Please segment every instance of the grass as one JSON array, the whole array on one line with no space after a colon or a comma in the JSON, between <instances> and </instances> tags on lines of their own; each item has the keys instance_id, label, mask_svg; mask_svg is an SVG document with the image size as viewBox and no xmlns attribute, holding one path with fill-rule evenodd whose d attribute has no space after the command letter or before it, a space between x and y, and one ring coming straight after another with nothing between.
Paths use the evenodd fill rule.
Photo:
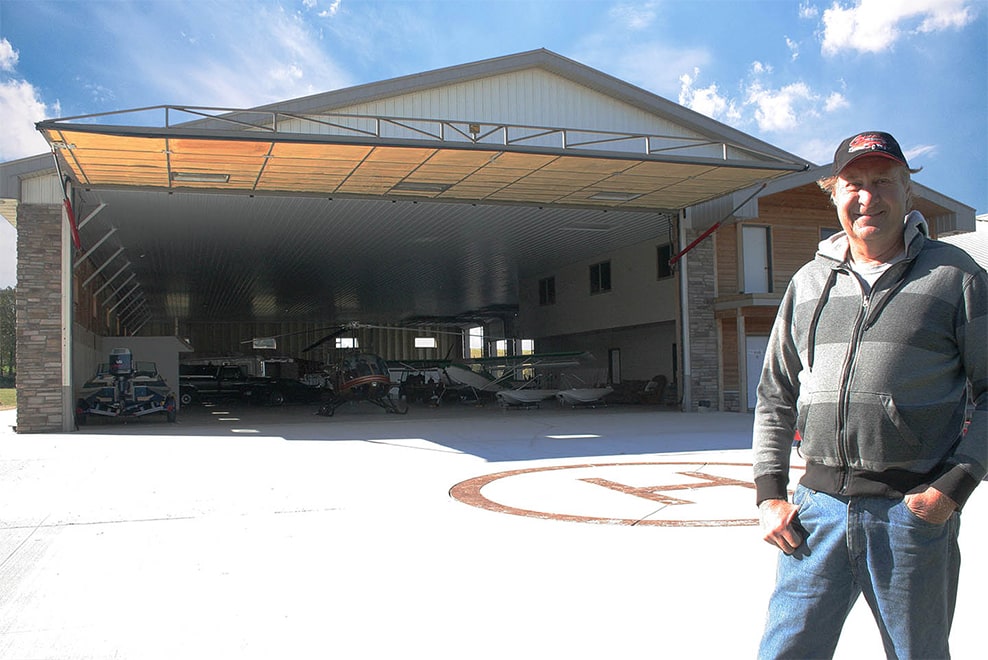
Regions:
<instances>
[{"instance_id":1,"label":"grass","mask_svg":"<svg viewBox=\"0 0 988 660\"><path fill-rule=\"evenodd\" d=\"M0 410L5 410L17 407L16 406L16 390L13 388L0 388Z\"/></svg>"}]
</instances>

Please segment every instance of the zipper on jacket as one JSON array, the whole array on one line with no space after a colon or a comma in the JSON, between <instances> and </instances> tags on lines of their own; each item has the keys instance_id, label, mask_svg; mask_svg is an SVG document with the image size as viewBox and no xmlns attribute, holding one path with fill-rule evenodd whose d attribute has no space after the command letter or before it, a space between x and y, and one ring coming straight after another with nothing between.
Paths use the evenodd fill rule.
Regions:
<instances>
[{"instance_id":1,"label":"zipper on jacket","mask_svg":"<svg viewBox=\"0 0 988 660\"><path fill-rule=\"evenodd\" d=\"M871 297L870 293L863 293L861 308L854 323L852 333L844 363L840 382L838 384L840 395L838 410L838 439L837 446L838 458L843 468L843 474L838 493L843 494L849 485L851 470L849 457L850 449L847 426L850 408L850 384L852 379L858 353L858 349L869 312Z\"/></svg>"}]
</instances>

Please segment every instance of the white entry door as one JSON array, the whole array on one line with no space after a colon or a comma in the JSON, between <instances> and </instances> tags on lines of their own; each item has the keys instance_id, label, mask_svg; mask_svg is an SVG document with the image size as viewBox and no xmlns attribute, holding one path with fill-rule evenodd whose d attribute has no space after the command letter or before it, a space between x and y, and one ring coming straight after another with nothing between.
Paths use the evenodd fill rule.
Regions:
<instances>
[{"instance_id":1,"label":"white entry door","mask_svg":"<svg viewBox=\"0 0 988 660\"><path fill-rule=\"evenodd\" d=\"M743 246L742 244L743 272L744 279L743 286L744 293L768 293L770 289L769 236L769 227L753 226L743 226L742 231Z\"/></svg>"},{"instance_id":2,"label":"white entry door","mask_svg":"<svg viewBox=\"0 0 988 660\"><path fill-rule=\"evenodd\" d=\"M746 365L747 403L749 411L755 408L757 398L757 388L760 377L769 338L766 336L746 336Z\"/></svg>"}]
</instances>

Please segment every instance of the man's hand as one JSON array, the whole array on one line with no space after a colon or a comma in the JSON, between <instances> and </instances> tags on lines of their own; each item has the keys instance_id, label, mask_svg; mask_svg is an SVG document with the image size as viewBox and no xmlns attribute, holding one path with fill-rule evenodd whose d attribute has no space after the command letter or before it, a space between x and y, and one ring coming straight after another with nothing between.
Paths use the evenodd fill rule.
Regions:
<instances>
[{"instance_id":1,"label":"man's hand","mask_svg":"<svg viewBox=\"0 0 988 660\"><path fill-rule=\"evenodd\" d=\"M938 525L944 524L957 508L956 502L940 491L931 486L923 485L906 494L904 498L905 505L919 518L927 522Z\"/></svg>"},{"instance_id":2,"label":"man's hand","mask_svg":"<svg viewBox=\"0 0 988 660\"><path fill-rule=\"evenodd\" d=\"M791 554L802 544L804 539L794 524L795 518L799 508L785 500L777 499L763 501L759 506L760 520L765 541L776 546L787 554Z\"/></svg>"}]
</instances>

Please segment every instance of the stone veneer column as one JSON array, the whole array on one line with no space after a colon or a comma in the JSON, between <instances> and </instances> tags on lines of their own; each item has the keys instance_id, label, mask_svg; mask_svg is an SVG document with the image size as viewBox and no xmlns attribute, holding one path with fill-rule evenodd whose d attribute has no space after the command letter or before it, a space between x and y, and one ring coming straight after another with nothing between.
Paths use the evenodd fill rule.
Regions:
<instances>
[{"instance_id":1,"label":"stone veneer column","mask_svg":"<svg viewBox=\"0 0 988 660\"><path fill-rule=\"evenodd\" d=\"M693 248L688 254L688 291L692 410L696 411L701 401L706 401L712 411L719 408L719 369L717 328L713 303L715 295L715 246L714 237L709 237ZM687 241L693 241L701 232L687 231Z\"/></svg>"},{"instance_id":2,"label":"stone veneer column","mask_svg":"<svg viewBox=\"0 0 988 660\"><path fill-rule=\"evenodd\" d=\"M18 208L17 235L18 258L15 306L16 310L17 412L17 433L61 432L63 428L62 373L62 293L61 289L62 221L61 207L57 205L21 204Z\"/></svg>"}]
</instances>

